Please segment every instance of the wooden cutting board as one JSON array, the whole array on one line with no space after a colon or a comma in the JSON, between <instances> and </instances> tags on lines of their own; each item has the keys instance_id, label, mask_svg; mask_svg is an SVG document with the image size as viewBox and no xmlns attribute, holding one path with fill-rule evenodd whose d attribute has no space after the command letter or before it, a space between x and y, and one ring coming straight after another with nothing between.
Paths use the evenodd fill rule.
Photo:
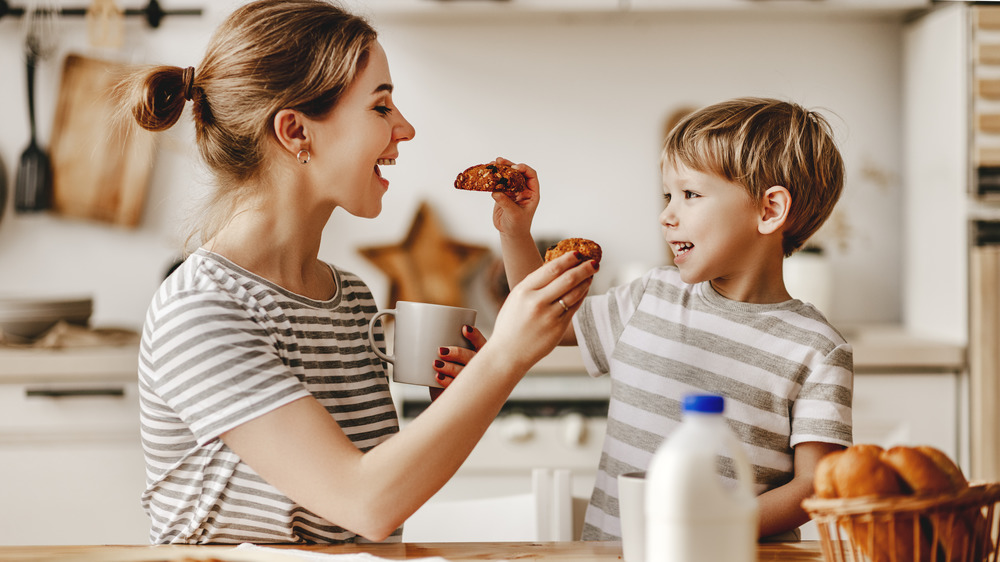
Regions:
<instances>
[{"instance_id":1,"label":"wooden cutting board","mask_svg":"<svg viewBox=\"0 0 1000 562\"><path fill-rule=\"evenodd\" d=\"M70 54L65 59L54 121L50 151L53 173L53 211L58 214L131 227L137 226L140 221L156 147L156 135L137 127L131 119L121 119L112 95L114 86L129 66L122 63L107 61Z\"/></svg>"}]
</instances>

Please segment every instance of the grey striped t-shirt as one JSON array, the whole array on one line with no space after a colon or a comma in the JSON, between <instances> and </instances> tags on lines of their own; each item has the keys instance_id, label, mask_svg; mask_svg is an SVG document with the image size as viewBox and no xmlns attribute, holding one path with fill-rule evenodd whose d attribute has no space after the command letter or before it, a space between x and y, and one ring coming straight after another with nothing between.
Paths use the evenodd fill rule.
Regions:
<instances>
[{"instance_id":1,"label":"grey striped t-shirt","mask_svg":"<svg viewBox=\"0 0 1000 562\"><path fill-rule=\"evenodd\" d=\"M220 434L295 400L312 394L327 410L359 449L368 450L399 430L383 363L373 354L367 340L367 325L377 308L367 286L354 275L331 267L339 291L329 301L317 301L293 294L206 250L197 250L161 285L149 308L142 335L139 363L140 421L146 464L146 489L140 501L151 518L151 543L334 542L362 540L358 536L304 509L263 480L219 439Z\"/></svg>"},{"instance_id":2,"label":"grey striped t-shirt","mask_svg":"<svg viewBox=\"0 0 1000 562\"><path fill-rule=\"evenodd\" d=\"M573 321L585 365L592 376L611 375L612 381L607 430L597 476L583 531L584 540L620 540L617 475L646 469L659 444L680 424L683 395L693 392L708 392L726 397L725 417L740 439L754 470L758 495L788 482L793 477L793 447L805 441L852 445L853 352L850 346L814 306L795 300L774 304L753 304L729 300L718 294L709 283L685 284L674 266L655 269L629 284L610 289L606 294L587 298ZM732 477L731 466L724 461L724 476Z\"/></svg>"}]
</instances>

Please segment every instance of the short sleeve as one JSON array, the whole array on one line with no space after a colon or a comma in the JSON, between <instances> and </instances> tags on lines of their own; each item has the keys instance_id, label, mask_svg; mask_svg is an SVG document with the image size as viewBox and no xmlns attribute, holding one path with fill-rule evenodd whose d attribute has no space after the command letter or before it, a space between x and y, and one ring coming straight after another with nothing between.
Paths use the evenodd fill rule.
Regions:
<instances>
[{"instance_id":1,"label":"short sleeve","mask_svg":"<svg viewBox=\"0 0 1000 562\"><path fill-rule=\"evenodd\" d=\"M592 377L607 375L610 371L609 359L623 331L638 307L650 278L651 272L629 283L611 288L605 294L587 297L573 319L574 329L586 369Z\"/></svg>"},{"instance_id":2,"label":"short sleeve","mask_svg":"<svg viewBox=\"0 0 1000 562\"><path fill-rule=\"evenodd\" d=\"M264 315L256 317L252 310L225 293L188 291L178 293L166 300L157 303L147 325L149 342L147 360L153 364L144 373L156 373L155 378L146 381L152 391L172 409L189 427L201 446L229 430L299 398L309 396L308 391L282 360L276 340L270 336Z\"/></svg>"},{"instance_id":3,"label":"short sleeve","mask_svg":"<svg viewBox=\"0 0 1000 562\"><path fill-rule=\"evenodd\" d=\"M844 343L837 346L815 367L811 371L804 382L792 408L792 432L790 443L792 447L800 443L813 441L831 443L847 446L852 445L853 353L850 344Z\"/></svg>"}]
</instances>

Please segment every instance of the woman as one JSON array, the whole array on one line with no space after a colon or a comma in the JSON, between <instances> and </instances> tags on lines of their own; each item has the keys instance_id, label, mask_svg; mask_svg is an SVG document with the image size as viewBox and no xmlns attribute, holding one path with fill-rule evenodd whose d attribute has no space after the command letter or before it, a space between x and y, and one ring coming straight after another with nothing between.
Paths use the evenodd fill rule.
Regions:
<instances>
[{"instance_id":1,"label":"woman","mask_svg":"<svg viewBox=\"0 0 1000 562\"><path fill-rule=\"evenodd\" d=\"M190 100L199 151L219 184L200 232L202 245L165 281L153 299L144 327L140 361L141 421L147 468L147 488L141 500L151 519L153 543L259 542L328 542L399 539L401 524L458 470L527 369L553 348L588 289L595 267L571 255L544 266L515 288L499 313L491 342L469 326L463 334L479 349L442 348L447 389L405 430L399 431L384 368L367 343L366 328L377 307L367 286L355 275L318 260L322 230L337 206L359 217L376 218L389 183L378 169L395 164L399 144L415 134L392 101L393 86L385 54L368 23L321 0L260 0L238 9L218 28L198 69L160 66L140 72L123 85L129 110L141 126L154 131L171 127Z\"/></svg>"}]
</instances>

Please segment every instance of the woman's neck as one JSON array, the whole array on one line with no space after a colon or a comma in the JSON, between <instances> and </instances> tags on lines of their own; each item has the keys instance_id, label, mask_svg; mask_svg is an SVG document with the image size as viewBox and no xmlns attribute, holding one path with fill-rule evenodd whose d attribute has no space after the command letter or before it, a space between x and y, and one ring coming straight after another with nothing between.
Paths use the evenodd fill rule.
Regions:
<instances>
[{"instance_id":1,"label":"woman's neck","mask_svg":"<svg viewBox=\"0 0 1000 562\"><path fill-rule=\"evenodd\" d=\"M322 228L310 226L306 220L297 220L293 217L284 217L272 207L263 206L239 209L215 236L204 244L205 249L222 256L243 268L292 292L316 300L327 300L337 292L330 268L318 258Z\"/></svg>"}]
</instances>

